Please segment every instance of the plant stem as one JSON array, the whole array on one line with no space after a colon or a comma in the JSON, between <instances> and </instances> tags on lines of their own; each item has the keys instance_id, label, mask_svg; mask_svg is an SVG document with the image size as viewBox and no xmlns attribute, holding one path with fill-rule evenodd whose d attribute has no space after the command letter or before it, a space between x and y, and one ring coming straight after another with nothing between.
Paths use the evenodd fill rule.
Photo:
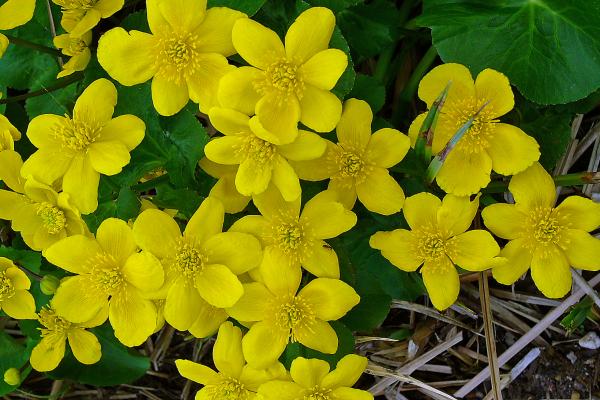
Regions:
<instances>
[{"instance_id":1,"label":"plant stem","mask_svg":"<svg viewBox=\"0 0 600 400\"><path fill-rule=\"evenodd\" d=\"M53 55L54 56L59 57L63 54L59 50L42 45L9 35L5 34L5 35L9 40L12 43L18 46L27 47L35 50L41 52Z\"/></svg>"},{"instance_id":2,"label":"plant stem","mask_svg":"<svg viewBox=\"0 0 600 400\"><path fill-rule=\"evenodd\" d=\"M600 172L580 172L578 173L567 174L553 177L556 186L579 186L589 184L595 184L600 183ZM482 189L482 192L487 194L502 193L508 191L509 181L492 181L486 188Z\"/></svg>"},{"instance_id":3,"label":"plant stem","mask_svg":"<svg viewBox=\"0 0 600 400\"><path fill-rule=\"evenodd\" d=\"M60 79L56 81L54 85L24 94L16 96L5 98L7 99L0 99L0 104L4 104L16 102L43 95L66 87L70 85L83 79L84 75L82 71L79 71Z\"/></svg>"}]
</instances>

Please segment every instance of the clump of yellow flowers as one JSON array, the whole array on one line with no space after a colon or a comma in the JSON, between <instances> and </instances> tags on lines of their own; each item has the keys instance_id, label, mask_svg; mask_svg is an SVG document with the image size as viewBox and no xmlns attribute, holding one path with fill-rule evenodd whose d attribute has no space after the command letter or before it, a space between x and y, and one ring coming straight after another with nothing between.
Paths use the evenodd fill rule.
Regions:
<instances>
[{"instance_id":1,"label":"clump of yellow flowers","mask_svg":"<svg viewBox=\"0 0 600 400\"><path fill-rule=\"evenodd\" d=\"M582 196L567 197L558 206L554 181L539 163L539 144L519 128L500 121L516 104L507 76L487 68L474 77L465 65L442 64L423 76L417 93L428 110L415 118L406 135L393 127L381 127L367 101L339 97L332 91L349 64L349 54L331 46L336 23L335 14L325 7L310 7L296 17L283 37L241 12L225 7L208 7L205 0L145 0L150 33L116 27L101 35L95 55L92 28L124 8L124 0L53 0L61 9L64 32L54 37L54 45L71 59L62 65L59 78L85 69L94 56L108 75L90 82L65 115L43 114L30 120L25 134L36 150L25 159L14 149L21 132L0 114L0 219L7 220L28 247L62 270L51 300L40 304L24 266L0 256L0 310L11 318L36 320L40 336L31 353L30 366L39 371L54 371L69 351L85 366L100 361L103 348L93 329L109 323L122 345L139 346L166 324L201 339L217 333L213 353L214 369L188 360L174 362L181 375L203 385L195 398L211 400L372 400L370 393L352 388L367 367L367 358L352 354L341 354L335 324L362 301L350 278L340 270L347 252L339 244L366 214L376 220L392 218L396 229L362 237L395 268L420 274L432 305L443 312L459 298L461 271L490 271L498 283L511 285L530 268L533 281L546 297L561 298L571 289L571 268L600 271L600 239L590 234L600 227L600 205ZM101 218L96 228L85 224L98 214L100 179L120 174L138 150L157 133L149 122L130 114L115 116L118 89L108 77L127 87L151 81L152 104L163 120L180 112L192 100L215 133L204 147L199 167L217 181L190 213L161 209L151 202L155 190L138 192L143 207L128 220ZM422 150L427 162L436 163L425 191L403 186L398 166ZM0 30L10 29L31 19L35 1L9 0L0 7ZM480 210L481 193L492 180L492 172L511 177L508 187L515 204L495 203ZM337 366L318 359L295 358L287 371L280 360L291 344L337 357ZM8 39L0 34L0 55L7 49Z\"/></svg>"}]
</instances>

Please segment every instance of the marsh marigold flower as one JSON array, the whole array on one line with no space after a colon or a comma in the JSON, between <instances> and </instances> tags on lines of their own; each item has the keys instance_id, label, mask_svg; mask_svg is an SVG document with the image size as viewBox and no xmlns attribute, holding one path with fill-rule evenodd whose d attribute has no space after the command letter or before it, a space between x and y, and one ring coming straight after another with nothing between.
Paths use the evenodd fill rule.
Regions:
<instances>
[{"instance_id":1,"label":"marsh marigold flower","mask_svg":"<svg viewBox=\"0 0 600 400\"><path fill-rule=\"evenodd\" d=\"M98 59L103 68L116 80L127 86L139 84L152 79L152 101L159 114L168 116L176 114L191 100L199 104L201 110L206 113L216 104L217 85L221 77L234 68L228 64L226 57L236 53L231 38L232 27L235 21L241 18L245 18L245 14L225 7L214 7L206 10L206 0L146 0L148 20L152 34L136 31L128 32L119 27L110 30L101 37L98 48Z\"/></svg>"},{"instance_id":2,"label":"marsh marigold flower","mask_svg":"<svg viewBox=\"0 0 600 400\"><path fill-rule=\"evenodd\" d=\"M272 181L287 202L297 199L301 193L299 178L288 160L308 160L318 158L326 151L326 141L316 134L303 130L291 144L277 145L261 137L256 129L256 125L252 122L255 117L251 118L244 114L231 109L215 108L209 112L211 123L226 136L213 139L205 146L205 154L207 158L216 163L227 165L240 165L235 177L235 186L240 193L246 196L256 195L265 191Z\"/></svg>"},{"instance_id":3,"label":"marsh marigold flower","mask_svg":"<svg viewBox=\"0 0 600 400\"><path fill-rule=\"evenodd\" d=\"M42 338L40 342L33 348L30 359L30 363L35 370L42 372L52 371L56 368L64 357L65 353L66 343L68 342L74 356L80 363L88 365L94 364L100 360L101 356L101 346L96 336L92 333L86 330L86 328L91 328L101 325L106 318L106 310L102 310L92 320L77 324L73 323L62 317L56 314L55 310L50 307L45 307L38 313L38 320L42 326L40 329Z\"/></svg>"},{"instance_id":4,"label":"marsh marigold flower","mask_svg":"<svg viewBox=\"0 0 600 400\"><path fill-rule=\"evenodd\" d=\"M488 231L474 230L467 231L477 211L479 202L478 197L471 202L468 197L459 197L447 194L442 201L431 193L420 193L406 199L403 210L405 218L412 230L400 229L389 232L376 232L369 241L372 248L380 250L383 256L399 269L409 272L415 271L422 265L421 272L426 289L433 304L439 310L444 310L456 301L460 288L459 276L454 265L470 271L483 271L502 261L496 257L501 249Z\"/></svg>"},{"instance_id":5,"label":"marsh marigold flower","mask_svg":"<svg viewBox=\"0 0 600 400\"><path fill-rule=\"evenodd\" d=\"M252 235L236 232L222 232L224 217L224 206L216 199L207 197L189 221L183 235L174 219L162 211L149 209L140 214L136 220L133 228L137 243L143 249L153 254L160 259L165 270L166 280L164 287L154 296L166 298L164 313L165 320L178 330L189 330L201 314L209 318L211 314L209 307L225 308L234 305L243 294L243 288L238 276L258 266L262 254L260 244Z\"/></svg>"},{"instance_id":6,"label":"marsh marigold flower","mask_svg":"<svg viewBox=\"0 0 600 400\"><path fill-rule=\"evenodd\" d=\"M97 231L96 239L81 235L68 237L56 243L47 249L45 255L49 262L69 272L77 274L62 281L53 298L52 305L58 315L73 323L83 323L92 319L106 306L109 310L108 317L118 339L127 346L137 346L144 342L154 331L157 319L157 312L153 302L145 298L145 293L156 290L162 286L164 278L163 269L156 257L147 252L138 253L131 228L122 220L110 218L103 221Z\"/></svg>"},{"instance_id":7,"label":"marsh marigold flower","mask_svg":"<svg viewBox=\"0 0 600 400\"><path fill-rule=\"evenodd\" d=\"M371 135L371 126L373 115L370 106L362 100L350 99L345 102L342 116L336 128L338 144L327 141L328 145L327 150L321 158L311 161L292 162L301 179L315 181L330 178L328 189L336 191L339 195L339 199L347 208L352 209L357 199L371 211L386 215L392 214L400 211L405 198L403 189L386 170L402 160L410 147L410 138L394 129L382 128Z\"/></svg>"},{"instance_id":8,"label":"marsh marigold flower","mask_svg":"<svg viewBox=\"0 0 600 400\"><path fill-rule=\"evenodd\" d=\"M335 16L328 8L314 7L302 12L290 27L285 37L285 46L275 32L255 21L248 19L238 20L233 28L233 45L242 58L250 64L232 71L220 81L218 95L219 101L223 107L236 109L250 115L257 114L256 129L267 140L271 137L276 137L278 141L273 143L283 144L292 142L298 134L297 126L299 121L308 127L318 132L328 132L334 129L340 117L342 109L341 101L330 91L335 85L347 66L348 61L345 53L338 49L329 49L329 44L335 25Z\"/></svg>"},{"instance_id":9,"label":"marsh marigold flower","mask_svg":"<svg viewBox=\"0 0 600 400\"><path fill-rule=\"evenodd\" d=\"M130 162L130 151L137 147L144 138L145 130L145 123L136 116L126 114L112 119L117 99L117 91L114 85L106 79L99 79L90 84L76 101L72 117L47 114L36 117L29 123L27 135L31 143L39 149L26 160L21 171L24 177L31 176L43 183L51 185L61 178L63 191L69 193L74 203L84 215L92 212L98 207L97 193L100 175L114 175L120 173L122 168Z\"/></svg>"},{"instance_id":10,"label":"marsh marigold flower","mask_svg":"<svg viewBox=\"0 0 600 400\"><path fill-rule=\"evenodd\" d=\"M352 388L367 367L368 360L364 357L352 354L343 357L337 364L335 369L331 373L329 363L319 359L307 359L300 356L292 361L290 372L292 380L274 380L264 383L259 389L259 393L266 400L355 400L372 400L373 396L367 391Z\"/></svg>"},{"instance_id":11,"label":"marsh marigold flower","mask_svg":"<svg viewBox=\"0 0 600 400\"><path fill-rule=\"evenodd\" d=\"M79 234L86 234L88 230L77 208L72 204L69 194L62 192L58 193L51 187L31 179L25 180L19 175L23 163L19 154L12 151L0 152L0 179L13 191L5 190L0 190L0 219L10 220L13 231L20 232L25 243L32 249L38 251L43 251L52 244L68 236Z\"/></svg>"},{"instance_id":12,"label":"marsh marigold flower","mask_svg":"<svg viewBox=\"0 0 600 400\"><path fill-rule=\"evenodd\" d=\"M218 372L206 366L186 360L178 359L175 363L180 374L186 378L205 386L195 396L199 399L222 400L254 400L258 389L261 384L272 379L286 379L287 372L281 363L275 363L267 369L256 369L247 364L244 358L242 350L242 331L230 322L225 322L220 327L213 350L213 360Z\"/></svg>"},{"instance_id":13,"label":"marsh marigold flower","mask_svg":"<svg viewBox=\"0 0 600 400\"><path fill-rule=\"evenodd\" d=\"M57 78L59 78L70 75L75 72L85 70L91 59L91 52L89 48L92 38L92 32L88 31L80 37L74 36L68 33L59 35L53 38L53 42L56 47L61 50L63 54L71 58L62 66L62 70L58 73Z\"/></svg>"},{"instance_id":14,"label":"marsh marigold flower","mask_svg":"<svg viewBox=\"0 0 600 400\"><path fill-rule=\"evenodd\" d=\"M26 274L21 270L10 260L0 256L0 310L4 311L9 317L17 319L36 319L35 308L35 302L33 296L27 291L30 289L31 283Z\"/></svg>"},{"instance_id":15,"label":"marsh marigold flower","mask_svg":"<svg viewBox=\"0 0 600 400\"><path fill-rule=\"evenodd\" d=\"M493 275L499 283L511 285L531 267L531 275L536 285L547 298L561 298L571 289L572 281L569 265L579 269L596 271L600 269L600 240L589 234L600 226L600 204L579 196L568 196L560 205L556 206L556 188L552 178L538 162L525 171L512 177L508 187L515 200L515 204L494 204L485 208L482 213L485 225L494 234L509 241L500 254L509 261L492 269Z\"/></svg>"},{"instance_id":16,"label":"marsh marigold flower","mask_svg":"<svg viewBox=\"0 0 600 400\"><path fill-rule=\"evenodd\" d=\"M14 142L19 140L21 138L21 134L17 128L13 126L10 122L5 116L0 114L0 152L7 150L14 150ZM2 93L0 93L0 98L2 97Z\"/></svg>"},{"instance_id":17,"label":"marsh marigold flower","mask_svg":"<svg viewBox=\"0 0 600 400\"><path fill-rule=\"evenodd\" d=\"M51 0L61 7L62 13L61 26L68 32L75 37L82 36L96 26L102 18L107 18L111 16L121 9L124 4L124 0Z\"/></svg>"},{"instance_id":18,"label":"marsh marigold flower","mask_svg":"<svg viewBox=\"0 0 600 400\"><path fill-rule=\"evenodd\" d=\"M287 270L277 263L272 250L266 249L264 257L270 259L261 270L262 281L244 284L244 295L233 307L227 309L228 314L237 320L252 323L249 331L242 340L243 353L248 363L257 368L265 368L278 359L288 343L298 342L309 348L328 354L336 353L338 345L338 339L335 331L327 321L338 320L359 303L360 299L353 288L341 280L328 278L317 278L311 281L298 292L302 275L300 269Z\"/></svg>"},{"instance_id":19,"label":"marsh marigold flower","mask_svg":"<svg viewBox=\"0 0 600 400\"><path fill-rule=\"evenodd\" d=\"M252 197L243 195L239 193L235 185L235 179L238 170L238 166L228 165L223 165L215 163L205 157L200 160L199 165L205 173L218 180L212 187L209 195L221 201L223 204L225 212L233 214L243 211L250 201Z\"/></svg>"},{"instance_id":20,"label":"marsh marigold flower","mask_svg":"<svg viewBox=\"0 0 600 400\"><path fill-rule=\"evenodd\" d=\"M254 203L262 215L252 215L243 217L234 223L230 230L250 233L259 238L266 252L269 252L269 257L262 257L261 270L267 264L271 263L284 271L300 270L301 266L315 276L324 277L339 278L339 264L336 252L323 240L333 238L349 230L356 224L357 218L355 214L344 207L337 199L336 193L329 191L321 192L308 201L301 212L301 198L287 203L280 194L272 185L268 190L261 194L254 197Z\"/></svg>"},{"instance_id":21,"label":"marsh marigold flower","mask_svg":"<svg viewBox=\"0 0 600 400\"><path fill-rule=\"evenodd\" d=\"M418 91L419 98L430 107L447 85L451 82L447 98L439 116L433 137L432 150L435 155L442 150L459 128L473 116L481 107L486 105L475 119L471 127L447 156L436 178L437 183L444 191L460 196L474 194L490 182L490 174L492 170L503 175L512 175L522 171L539 159L540 154L537 142L516 126L498 122L498 118L508 113L514 106L514 96L508 79L498 71L487 69L480 72L474 82L469 69L459 64L444 64L433 69L422 79ZM414 142L427 113L423 113L416 118L409 129L409 134Z\"/></svg>"},{"instance_id":22,"label":"marsh marigold flower","mask_svg":"<svg viewBox=\"0 0 600 400\"><path fill-rule=\"evenodd\" d=\"M35 11L36 0L8 0L0 6L0 30L8 30L25 24L33 17L34 9ZM0 58L1 58L9 45L9 41L7 37L0 32Z\"/></svg>"}]
</instances>

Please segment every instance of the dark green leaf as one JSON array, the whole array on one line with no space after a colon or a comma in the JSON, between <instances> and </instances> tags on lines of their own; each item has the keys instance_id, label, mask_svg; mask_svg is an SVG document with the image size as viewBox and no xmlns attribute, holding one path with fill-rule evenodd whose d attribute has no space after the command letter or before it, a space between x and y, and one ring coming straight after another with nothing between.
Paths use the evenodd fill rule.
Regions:
<instances>
[{"instance_id":1,"label":"dark green leaf","mask_svg":"<svg viewBox=\"0 0 600 400\"><path fill-rule=\"evenodd\" d=\"M434 45L444 62L458 62L466 65L475 73L489 67L505 73L526 98L541 104L557 104L571 102L585 97L600 87L600 0L579 1L549 0L513 0L502 2L450 0L425 0L423 14L418 23L431 28Z\"/></svg>"},{"instance_id":2,"label":"dark green leaf","mask_svg":"<svg viewBox=\"0 0 600 400\"><path fill-rule=\"evenodd\" d=\"M162 208L166 208L178 210L180 212L189 219L193 215L201 203L203 199L197 192L189 189L176 189L168 184L163 184L156 187L157 194L153 199L153 203Z\"/></svg>"},{"instance_id":3,"label":"dark green leaf","mask_svg":"<svg viewBox=\"0 0 600 400\"><path fill-rule=\"evenodd\" d=\"M238 0L208 0L208 7L227 7L241 11L245 13L249 16L255 15L267 0L246 0L242 1Z\"/></svg>"},{"instance_id":4,"label":"dark green leaf","mask_svg":"<svg viewBox=\"0 0 600 400\"><path fill-rule=\"evenodd\" d=\"M40 253L34 251L26 250L19 250L14 248L8 247L0 246L0 257L4 257L10 259L18 265L24 267L28 270L34 273L39 274L41 265L41 257Z\"/></svg>"},{"instance_id":5,"label":"dark green leaf","mask_svg":"<svg viewBox=\"0 0 600 400\"><path fill-rule=\"evenodd\" d=\"M3 396L15 390L19 386L13 386L6 384L2 378L7 370L11 368L21 369L28 361L31 350L8 335L4 332L0 330L0 396Z\"/></svg>"},{"instance_id":6,"label":"dark green leaf","mask_svg":"<svg viewBox=\"0 0 600 400\"><path fill-rule=\"evenodd\" d=\"M126 221L134 218L138 215L140 208L141 203L136 194L136 193L129 188L122 188L119 193L116 203L116 208L115 213L116 217Z\"/></svg>"},{"instance_id":7,"label":"dark green leaf","mask_svg":"<svg viewBox=\"0 0 600 400\"><path fill-rule=\"evenodd\" d=\"M338 12L349 7L363 2L365 0L308 0L312 6L320 6L328 8L337 13Z\"/></svg>"},{"instance_id":8,"label":"dark green leaf","mask_svg":"<svg viewBox=\"0 0 600 400\"><path fill-rule=\"evenodd\" d=\"M358 73L355 80L353 89L347 97L360 99L368 102L374 114L381 110L385 102L386 93L385 88L377 79L371 76Z\"/></svg>"}]
</instances>

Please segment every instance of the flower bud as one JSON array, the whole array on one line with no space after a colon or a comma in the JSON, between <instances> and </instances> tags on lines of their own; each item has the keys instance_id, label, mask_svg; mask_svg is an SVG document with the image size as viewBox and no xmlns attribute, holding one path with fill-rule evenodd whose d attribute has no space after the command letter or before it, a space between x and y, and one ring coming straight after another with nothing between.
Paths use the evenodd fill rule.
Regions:
<instances>
[{"instance_id":1,"label":"flower bud","mask_svg":"<svg viewBox=\"0 0 600 400\"><path fill-rule=\"evenodd\" d=\"M21 381L21 378L19 370L15 368L9 368L4 374L4 380L8 385L15 386L19 385Z\"/></svg>"},{"instance_id":2,"label":"flower bud","mask_svg":"<svg viewBox=\"0 0 600 400\"><path fill-rule=\"evenodd\" d=\"M42 292L47 295L53 295L56 291L60 283L60 279L52 275L45 275L42 279L40 283L40 287Z\"/></svg>"}]
</instances>

